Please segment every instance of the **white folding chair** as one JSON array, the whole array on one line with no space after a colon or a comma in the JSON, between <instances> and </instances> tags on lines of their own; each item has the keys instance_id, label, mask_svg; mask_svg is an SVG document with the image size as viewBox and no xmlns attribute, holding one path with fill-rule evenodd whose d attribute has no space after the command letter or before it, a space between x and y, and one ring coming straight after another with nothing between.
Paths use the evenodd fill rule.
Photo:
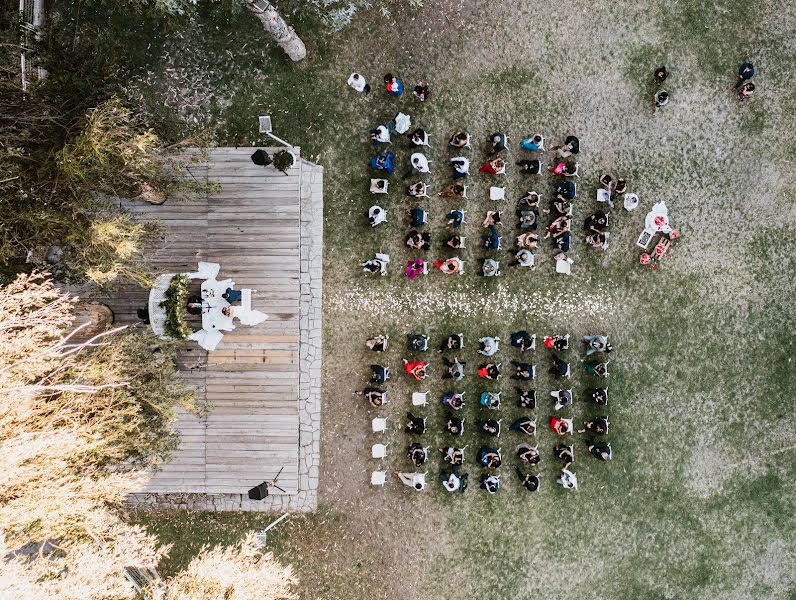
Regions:
<instances>
[{"instance_id":1,"label":"white folding chair","mask_svg":"<svg viewBox=\"0 0 796 600\"><path fill-rule=\"evenodd\" d=\"M428 403L427 397L429 392L414 392L412 395L412 406L426 406Z\"/></svg>"},{"instance_id":2,"label":"white folding chair","mask_svg":"<svg viewBox=\"0 0 796 600\"><path fill-rule=\"evenodd\" d=\"M383 486L386 482L387 471L373 471L371 475L371 485L376 486Z\"/></svg>"},{"instance_id":3,"label":"white folding chair","mask_svg":"<svg viewBox=\"0 0 796 600\"><path fill-rule=\"evenodd\" d=\"M372 444L372 458L377 459L383 459L386 457L387 445L383 444Z\"/></svg>"},{"instance_id":4,"label":"white folding chair","mask_svg":"<svg viewBox=\"0 0 796 600\"><path fill-rule=\"evenodd\" d=\"M505 188L503 187L492 186L490 189L490 200L497 201L501 200L505 200Z\"/></svg>"},{"instance_id":5,"label":"white folding chair","mask_svg":"<svg viewBox=\"0 0 796 600\"><path fill-rule=\"evenodd\" d=\"M466 199L467 197L467 191L469 186L464 185L463 187L464 189L462 196L462 197Z\"/></svg>"},{"instance_id":6,"label":"white folding chair","mask_svg":"<svg viewBox=\"0 0 796 600\"><path fill-rule=\"evenodd\" d=\"M378 418L373 418L372 423L372 429L374 433L382 433L386 431L387 425L387 418L376 417Z\"/></svg>"}]
</instances>

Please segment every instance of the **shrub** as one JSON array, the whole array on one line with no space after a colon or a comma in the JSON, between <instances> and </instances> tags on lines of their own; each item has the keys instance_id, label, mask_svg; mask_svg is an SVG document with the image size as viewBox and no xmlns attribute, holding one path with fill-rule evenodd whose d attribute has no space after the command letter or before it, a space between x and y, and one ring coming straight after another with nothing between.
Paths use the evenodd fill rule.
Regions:
<instances>
[{"instance_id":1,"label":"shrub","mask_svg":"<svg viewBox=\"0 0 796 600\"><path fill-rule=\"evenodd\" d=\"M276 169L285 173L288 169L292 167L295 161L294 156L292 153L286 150L282 150L273 155L273 165Z\"/></svg>"}]
</instances>

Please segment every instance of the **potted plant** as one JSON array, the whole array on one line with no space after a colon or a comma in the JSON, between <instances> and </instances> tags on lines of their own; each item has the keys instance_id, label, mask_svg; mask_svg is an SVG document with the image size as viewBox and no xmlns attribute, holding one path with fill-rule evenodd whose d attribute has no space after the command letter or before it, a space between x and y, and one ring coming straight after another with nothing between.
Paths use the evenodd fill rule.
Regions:
<instances>
[{"instance_id":1,"label":"potted plant","mask_svg":"<svg viewBox=\"0 0 796 600\"><path fill-rule=\"evenodd\" d=\"M282 150L273 155L273 167L287 175L287 170L293 166L295 162L295 156L290 150Z\"/></svg>"},{"instance_id":2,"label":"potted plant","mask_svg":"<svg viewBox=\"0 0 796 600\"><path fill-rule=\"evenodd\" d=\"M164 294L165 298L161 303L161 307L165 309L166 315L164 326L164 331L169 337L180 340L186 339L192 332L185 321L185 311L188 289L190 278L184 274L177 274L172 279L167 289Z\"/></svg>"}]
</instances>

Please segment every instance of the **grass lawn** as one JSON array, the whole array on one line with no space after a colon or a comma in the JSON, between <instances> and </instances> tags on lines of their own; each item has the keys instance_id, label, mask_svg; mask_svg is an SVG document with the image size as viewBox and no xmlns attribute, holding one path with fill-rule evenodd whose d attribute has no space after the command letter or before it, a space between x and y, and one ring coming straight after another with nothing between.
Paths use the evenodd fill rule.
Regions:
<instances>
[{"instance_id":1,"label":"grass lawn","mask_svg":"<svg viewBox=\"0 0 796 600\"><path fill-rule=\"evenodd\" d=\"M205 127L222 144L257 144L256 115L273 114L275 131L325 167L325 339L320 512L292 519L271 538L274 552L297 567L304 598L521 599L796 599L796 464L794 460L794 328L796 105L796 9L776 0L570 3L505 1L494 4L444 1L414 12L398 9L389 20L365 11L343 33L328 33L309 10L292 14L290 1L279 5L308 43L310 59L294 66L262 36L256 20L213 4L191 23L161 24L155 37L131 15L126 21L128 34L116 60L132 55L123 94L145 108L158 132L174 140ZM557 487L552 433L543 425L550 413L547 351L536 350L539 436L543 490L533 495L519 489L512 472L515 435L502 435L504 491L490 498L473 484L465 495L448 495L435 483L419 495L393 481L383 490L370 489L370 420L376 413L350 394L365 384L371 359L362 342L376 333L389 333L395 344L384 358L394 371L384 412L393 420L387 469L409 468L403 452L409 439L398 429L413 390L430 389L428 446L442 446L441 360L434 352L428 384L411 383L399 372L405 332L429 333L436 347L442 335L462 331L467 339L466 418L471 425L478 415L475 342L482 334L502 337L501 363L520 356L508 346L508 334L520 326L538 334L609 332L612 343L609 413L614 460L606 464L591 459L578 439L575 466L582 489L572 494ZM574 225L594 210L597 178L604 172L625 177L643 204L634 214L614 209L610 249L599 254L575 236L573 277L555 276L550 246L540 249L535 271L508 268L511 227L505 228L501 278L485 280L476 275L478 260L488 254L476 248L491 179L474 173L486 157L481 144L493 130L509 133L512 161L525 157L516 144L526 133L541 131L552 145L571 132L581 139L579 192ZM454 129L465 128L474 135L465 252L467 275L451 278L435 273L408 283L399 267L412 255L403 245L410 199L402 195L399 167L387 203L389 222L372 231L363 216L370 205L367 129L392 117L400 109L432 135L432 193L448 183L446 139ZM244 529L271 521L261 516L144 514L138 517L176 546L163 570L167 573L185 563L202 543L233 542ZM636 242L647 208L665 199L673 222L685 234L659 271L639 268ZM430 102L388 98L377 84L387 70L399 74L409 88L420 77L433 87ZM430 210L431 261L443 257L444 215L458 203L433 197L420 205ZM737 66L748 58L758 66L758 92L742 106L729 93ZM671 104L652 115L652 71L666 63ZM392 255L390 277L368 277L357 266L379 250ZM497 389L504 391L503 425L523 413L514 406L512 382L504 375ZM576 398L587 383L577 342L569 350ZM511 168L505 180L508 210L529 185ZM353 69L366 75L375 89L369 96L356 95L344 82ZM481 473L473 464L479 438L466 435L470 477ZM577 421L600 412L577 400L571 412ZM549 199L553 178L544 174L533 183ZM118 25L98 23L111 48ZM405 140L394 144L401 161L410 155ZM428 471L435 480L438 460L435 455Z\"/></svg>"}]
</instances>

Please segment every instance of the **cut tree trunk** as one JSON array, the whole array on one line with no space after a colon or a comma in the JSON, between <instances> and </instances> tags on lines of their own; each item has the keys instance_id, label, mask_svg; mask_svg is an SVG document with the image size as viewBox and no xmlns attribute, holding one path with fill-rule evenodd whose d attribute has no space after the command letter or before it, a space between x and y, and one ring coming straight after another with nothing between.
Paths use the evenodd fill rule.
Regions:
<instances>
[{"instance_id":1,"label":"cut tree trunk","mask_svg":"<svg viewBox=\"0 0 796 600\"><path fill-rule=\"evenodd\" d=\"M304 43L292 27L290 27L278 13L273 5L266 0L256 0L247 2L247 7L261 22L265 30L272 35L277 42L293 61L300 61L306 57L306 48Z\"/></svg>"}]
</instances>

